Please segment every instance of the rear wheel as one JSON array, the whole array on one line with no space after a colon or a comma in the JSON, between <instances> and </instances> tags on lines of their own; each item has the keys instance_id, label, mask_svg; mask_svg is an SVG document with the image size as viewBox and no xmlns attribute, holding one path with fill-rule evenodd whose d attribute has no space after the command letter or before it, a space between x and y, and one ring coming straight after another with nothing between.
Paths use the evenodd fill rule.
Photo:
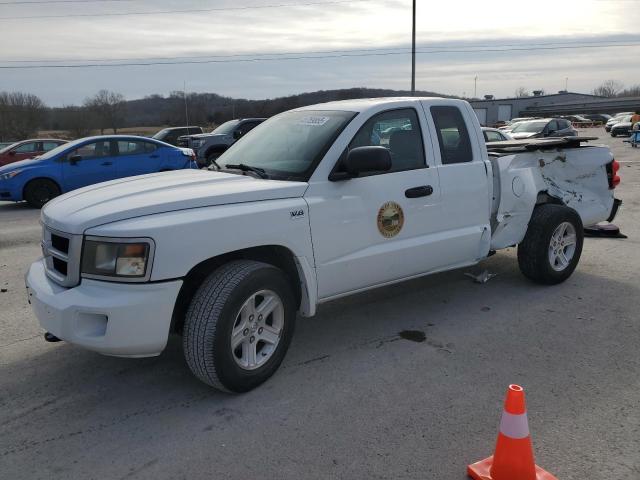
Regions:
<instances>
[{"instance_id":1,"label":"rear wheel","mask_svg":"<svg viewBox=\"0 0 640 480\"><path fill-rule=\"evenodd\" d=\"M541 205L534 209L525 237L518 247L518 261L520 269L526 277L538 283L547 284L555 284L563 282L572 274L578 263L583 245L583 226L580 218L575 210L561 205Z\"/></svg>"},{"instance_id":2,"label":"rear wheel","mask_svg":"<svg viewBox=\"0 0 640 480\"><path fill-rule=\"evenodd\" d=\"M28 203L30 205L35 208L42 208L46 203L60 194L60 189L56 183L47 179L36 179L27 184L24 190L24 198Z\"/></svg>"},{"instance_id":3,"label":"rear wheel","mask_svg":"<svg viewBox=\"0 0 640 480\"><path fill-rule=\"evenodd\" d=\"M192 372L202 381L220 390L238 393L253 389L273 375L283 360L293 335L296 311L293 292L287 277L281 270L268 264L246 260L229 262L211 274L199 288L192 300L186 315L183 340L185 357Z\"/></svg>"}]
</instances>

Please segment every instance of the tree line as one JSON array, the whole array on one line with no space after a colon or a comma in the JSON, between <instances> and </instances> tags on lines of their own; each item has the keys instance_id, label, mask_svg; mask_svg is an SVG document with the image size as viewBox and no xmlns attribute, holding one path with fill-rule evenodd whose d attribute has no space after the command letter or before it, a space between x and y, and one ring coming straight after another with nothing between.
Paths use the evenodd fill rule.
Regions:
<instances>
[{"instance_id":1,"label":"tree line","mask_svg":"<svg viewBox=\"0 0 640 480\"><path fill-rule=\"evenodd\" d=\"M40 98L33 94L20 92L0 92L0 141L18 140L34 136L38 130L63 131L66 138L77 138L89 135L94 131L118 133L119 129L127 127L173 126L192 125L212 127L232 118L268 117L293 108L329 101L373 97L408 96L411 92L386 89L353 88L336 90L325 90L265 100L253 100L232 98L210 93L189 93L175 91L166 96L155 94L141 99L126 101L122 94L102 89L93 96L86 98L82 104L51 108L46 106ZM607 80L593 90L593 94L607 97L640 96L640 84L625 88L621 81ZM530 96L529 92L523 87L519 87L514 94L518 97ZM427 91L418 91L419 96L449 96Z\"/></svg>"}]
</instances>

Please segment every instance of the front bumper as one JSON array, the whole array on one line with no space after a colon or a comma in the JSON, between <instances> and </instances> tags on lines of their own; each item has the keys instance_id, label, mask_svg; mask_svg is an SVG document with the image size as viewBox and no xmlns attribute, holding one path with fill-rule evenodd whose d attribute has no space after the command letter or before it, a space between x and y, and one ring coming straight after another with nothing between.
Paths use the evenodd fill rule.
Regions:
<instances>
[{"instance_id":1,"label":"front bumper","mask_svg":"<svg viewBox=\"0 0 640 480\"><path fill-rule=\"evenodd\" d=\"M25 278L29 302L42 327L57 337L71 343L102 354L126 357L145 357L159 355L166 346L175 302L182 284L182 280L142 284L123 284L83 279L80 285L73 288L61 287L46 276L44 261L40 259L31 265Z\"/></svg>"},{"instance_id":2,"label":"front bumper","mask_svg":"<svg viewBox=\"0 0 640 480\"><path fill-rule=\"evenodd\" d=\"M0 201L22 201L22 196L21 191L14 185L6 181L0 181Z\"/></svg>"}]
</instances>

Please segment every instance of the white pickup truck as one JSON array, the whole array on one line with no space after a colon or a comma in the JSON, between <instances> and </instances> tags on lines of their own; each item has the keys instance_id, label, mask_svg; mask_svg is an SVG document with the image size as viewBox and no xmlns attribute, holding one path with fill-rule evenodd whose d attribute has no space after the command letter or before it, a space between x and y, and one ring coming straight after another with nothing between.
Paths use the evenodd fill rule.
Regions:
<instances>
[{"instance_id":1,"label":"white pickup truck","mask_svg":"<svg viewBox=\"0 0 640 480\"><path fill-rule=\"evenodd\" d=\"M433 98L388 98L336 102L300 108L277 115L255 128L217 160L217 170L186 170L125 178L70 192L49 202L42 211L43 257L32 264L26 276L29 300L49 340L63 340L103 354L126 357L158 356L163 350L171 333L181 333L186 360L194 375L211 386L230 392L248 391L268 379L281 364L292 338L296 316L314 316L318 304L343 296L432 273L473 265L502 248L518 245L518 262L523 275L538 283L553 284L567 279L577 266L583 243L583 226L614 218L619 202L613 196L618 166L606 146L582 146L580 139L501 142L487 146L472 107L464 101Z\"/></svg>"}]
</instances>

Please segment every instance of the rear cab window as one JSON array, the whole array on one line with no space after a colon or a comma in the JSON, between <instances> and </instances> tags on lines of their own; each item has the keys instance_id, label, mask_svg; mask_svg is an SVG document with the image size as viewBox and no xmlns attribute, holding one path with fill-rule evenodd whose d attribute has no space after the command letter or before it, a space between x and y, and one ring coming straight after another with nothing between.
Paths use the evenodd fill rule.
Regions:
<instances>
[{"instance_id":1,"label":"rear cab window","mask_svg":"<svg viewBox=\"0 0 640 480\"><path fill-rule=\"evenodd\" d=\"M454 106L431 106L430 111L435 125L441 156L441 160L443 165L469 162L473 161L473 152L469 134L463 115L459 108Z\"/></svg>"}]
</instances>

